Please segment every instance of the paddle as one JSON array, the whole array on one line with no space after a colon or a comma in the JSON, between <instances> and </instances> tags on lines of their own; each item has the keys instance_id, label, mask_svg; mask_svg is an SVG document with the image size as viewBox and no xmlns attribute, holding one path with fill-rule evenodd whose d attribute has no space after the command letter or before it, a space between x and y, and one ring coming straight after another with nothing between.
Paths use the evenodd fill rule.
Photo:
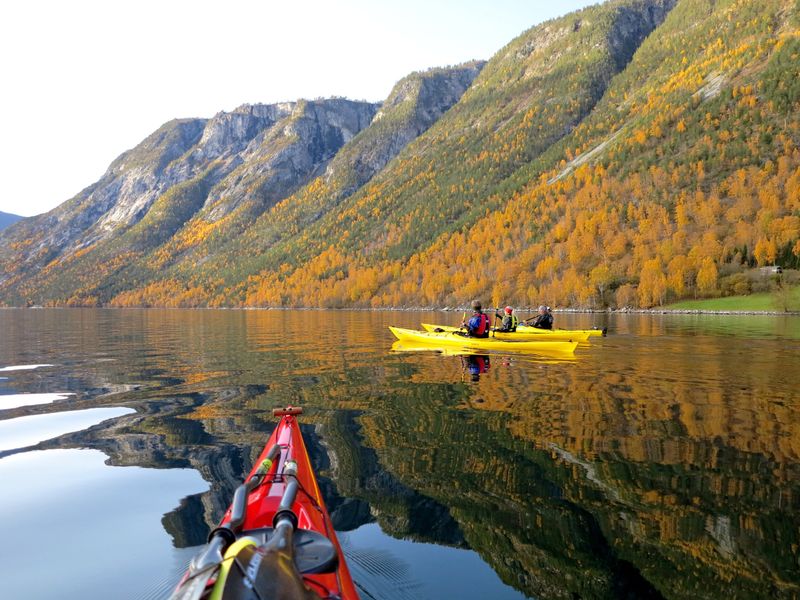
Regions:
<instances>
[{"instance_id":1,"label":"paddle","mask_svg":"<svg viewBox=\"0 0 800 600\"><path fill-rule=\"evenodd\" d=\"M459 328L458 334L461 335L467 335L468 332L462 333L461 330L465 330L466 328L467 313L465 310L462 317L462 322Z\"/></svg>"}]
</instances>

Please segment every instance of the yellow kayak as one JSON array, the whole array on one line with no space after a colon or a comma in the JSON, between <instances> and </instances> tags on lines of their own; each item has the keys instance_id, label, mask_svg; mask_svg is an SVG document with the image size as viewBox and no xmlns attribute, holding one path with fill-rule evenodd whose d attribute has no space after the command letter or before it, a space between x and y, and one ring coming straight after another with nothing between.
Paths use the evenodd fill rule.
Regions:
<instances>
[{"instance_id":1,"label":"yellow kayak","mask_svg":"<svg viewBox=\"0 0 800 600\"><path fill-rule=\"evenodd\" d=\"M546 330L526 327L522 332L518 326L517 332L505 332L495 331L491 334L494 339L509 341L532 341L536 340L543 341L549 340L554 341L572 341L583 342L588 340L589 336L589 330L578 330L574 331L566 330ZM450 332L465 331L461 328L451 326L422 323L422 327L428 332L443 331Z\"/></svg>"},{"instance_id":2,"label":"yellow kayak","mask_svg":"<svg viewBox=\"0 0 800 600\"><path fill-rule=\"evenodd\" d=\"M395 327L388 327L399 340L411 342L420 342L428 345L432 348L451 347L457 347L472 350L493 350L500 351L569 354L573 354L578 342L574 341L547 340L519 341L510 341L493 338L477 338L460 335L454 332L431 332L419 331Z\"/></svg>"},{"instance_id":3,"label":"yellow kayak","mask_svg":"<svg viewBox=\"0 0 800 600\"><path fill-rule=\"evenodd\" d=\"M601 329L572 330L562 329L555 329L551 330L541 329L522 324L517 327L517 333L553 333L577 335L584 334L588 337L597 336L605 336L607 332L607 328ZM578 339L576 336L570 339Z\"/></svg>"}]
</instances>

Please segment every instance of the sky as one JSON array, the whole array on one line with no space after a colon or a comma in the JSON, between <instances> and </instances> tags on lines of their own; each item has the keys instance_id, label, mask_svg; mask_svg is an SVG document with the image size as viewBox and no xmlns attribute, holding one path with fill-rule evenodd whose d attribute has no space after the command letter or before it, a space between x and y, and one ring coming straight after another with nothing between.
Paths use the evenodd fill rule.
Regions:
<instances>
[{"instance_id":1,"label":"sky","mask_svg":"<svg viewBox=\"0 0 800 600\"><path fill-rule=\"evenodd\" d=\"M381 102L398 80L413 71L489 58L520 33L538 23L596 2L586 0L313 0L294 1L254 0L25 0L0 3L0 163L0 211L29 216L52 209L100 178L112 161L172 118L209 117L245 103L268 103L306 98L338 96Z\"/></svg>"}]
</instances>

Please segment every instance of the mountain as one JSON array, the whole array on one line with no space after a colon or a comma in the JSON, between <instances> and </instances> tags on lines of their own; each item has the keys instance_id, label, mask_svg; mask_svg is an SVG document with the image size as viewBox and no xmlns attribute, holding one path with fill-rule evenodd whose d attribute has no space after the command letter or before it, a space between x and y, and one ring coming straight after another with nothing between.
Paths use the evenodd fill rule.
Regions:
<instances>
[{"instance_id":1,"label":"mountain","mask_svg":"<svg viewBox=\"0 0 800 600\"><path fill-rule=\"evenodd\" d=\"M3 229L15 223L24 217L0 211L0 229Z\"/></svg>"},{"instance_id":2,"label":"mountain","mask_svg":"<svg viewBox=\"0 0 800 600\"><path fill-rule=\"evenodd\" d=\"M458 305L480 296L492 304L600 306L650 306L686 296L744 293L764 284L753 267L774 264L795 268L800 257L800 152L797 147L800 37L797 2L785 0L744 3L731 0L612 0L526 30L488 61L412 74L399 82L381 105L337 99L243 107L211 118L172 121L114 162L102 179L50 213L23 222L0 233L0 299L8 304L217 305L395 306Z\"/></svg>"}]
</instances>

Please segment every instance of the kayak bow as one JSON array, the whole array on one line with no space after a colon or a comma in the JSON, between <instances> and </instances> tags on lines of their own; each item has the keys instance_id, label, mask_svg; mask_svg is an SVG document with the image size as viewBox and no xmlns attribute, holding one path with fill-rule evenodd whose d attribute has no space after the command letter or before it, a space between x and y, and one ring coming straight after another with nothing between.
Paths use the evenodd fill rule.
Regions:
<instances>
[{"instance_id":1,"label":"kayak bow","mask_svg":"<svg viewBox=\"0 0 800 600\"><path fill-rule=\"evenodd\" d=\"M545 340L523 341L510 341L492 338L481 338L469 337L453 332L431 332L419 331L395 327L388 327L397 338L403 341L420 342L428 345L432 348L443 347L457 347L472 350L490 350L520 352L572 354L578 343L574 341Z\"/></svg>"},{"instance_id":2,"label":"kayak bow","mask_svg":"<svg viewBox=\"0 0 800 600\"><path fill-rule=\"evenodd\" d=\"M273 410L273 414L282 417L245 482L237 488L231 505L217 528L211 532L207 547L192 560L189 569L172 596L173 600L206 599L212 600L241 599L313 599L324 598L359 599L314 475L296 417L303 410L297 407Z\"/></svg>"},{"instance_id":3,"label":"kayak bow","mask_svg":"<svg viewBox=\"0 0 800 600\"><path fill-rule=\"evenodd\" d=\"M517 328L517 332L526 333L532 333L545 332L543 333L553 332L575 334L584 334L588 337L601 336L605 336L607 333L607 328L599 329L574 330L558 329L547 330L534 327L520 323Z\"/></svg>"}]
</instances>

